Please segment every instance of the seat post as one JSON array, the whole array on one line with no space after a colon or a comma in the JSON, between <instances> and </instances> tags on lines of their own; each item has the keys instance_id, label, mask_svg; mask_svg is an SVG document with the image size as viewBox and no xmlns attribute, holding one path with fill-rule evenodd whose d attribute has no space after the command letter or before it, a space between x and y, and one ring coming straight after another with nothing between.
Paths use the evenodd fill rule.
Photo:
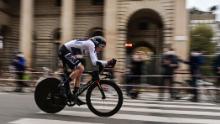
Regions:
<instances>
[{"instance_id":1,"label":"seat post","mask_svg":"<svg viewBox=\"0 0 220 124\"><path fill-rule=\"evenodd\" d=\"M63 71L65 75L69 76L67 68L67 66L63 60L62 61L63 67Z\"/></svg>"}]
</instances>

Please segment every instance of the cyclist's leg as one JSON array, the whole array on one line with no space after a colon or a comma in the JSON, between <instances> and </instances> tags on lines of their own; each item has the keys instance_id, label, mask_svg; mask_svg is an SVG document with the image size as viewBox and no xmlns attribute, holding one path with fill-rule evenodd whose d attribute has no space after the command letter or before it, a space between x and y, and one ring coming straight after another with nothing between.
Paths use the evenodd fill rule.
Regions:
<instances>
[{"instance_id":1,"label":"cyclist's leg","mask_svg":"<svg viewBox=\"0 0 220 124\"><path fill-rule=\"evenodd\" d=\"M81 64L79 64L76 68L70 75L70 76L72 80L75 79L75 83L73 84L75 84L74 89L74 93L78 91L76 90L78 90L80 86L80 82L81 76L84 70L84 66Z\"/></svg>"},{"instance_id":2,"label":"cyclist's leg","mask_svg":"<svg viewBox=\"0 0 220 124\"><path fill-rule=\"evenodd\" d=\"M80 82L81 76L84 70L84 66L81 64L79 64L76 68L70 75L71 78L76 80L74 80L75 82L73 94L75 94L78 90L80 86ZM87 104L81 100L77 97L78 98L74 98L76 99L74 100L77 105L82 105Z\"/></svg>"}]
</instances>

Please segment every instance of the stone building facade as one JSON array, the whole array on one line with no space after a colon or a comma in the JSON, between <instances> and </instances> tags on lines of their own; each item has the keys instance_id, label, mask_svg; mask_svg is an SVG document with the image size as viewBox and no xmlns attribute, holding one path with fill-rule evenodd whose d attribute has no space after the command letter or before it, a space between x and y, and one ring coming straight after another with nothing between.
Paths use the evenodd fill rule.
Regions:
<instances>
[{"instance_id":1,"label":"stone building facade","mask_svg":"<svg viewBox=\"0 0 220 124\"><path fill-rule=\"evenodd\" d=\"M37 67L46 66L52 68L56 67L57 59L56 53L59 44L75 38L88 37L96 35L104 35L108 42L107 47L104 52L104 58L116 58L119 60L118 67L123 69L126 64L126 59L136 48L141 47L152 52L156 55L160 55L165 47L172 47L176 49L178 55L183 59L187 57L189 47L188 37L186 0L0 0L0 29L2 33L0 35L3 36L3 48L0 48L0 53L1 65L8 65L16 51L22 51L27 59L29 67ZM125 43L132 43L133 47L129 50L125 47Z\"/></svg>"}]
</instances>

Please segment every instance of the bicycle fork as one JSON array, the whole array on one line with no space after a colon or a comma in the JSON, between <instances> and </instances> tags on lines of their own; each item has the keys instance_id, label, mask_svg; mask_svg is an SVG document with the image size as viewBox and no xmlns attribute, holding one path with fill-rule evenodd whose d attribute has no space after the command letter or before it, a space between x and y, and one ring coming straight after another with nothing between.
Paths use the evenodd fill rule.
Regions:
<instances>
[{"instance_id":1,"label":"bicycle fork","mask_svg":"<svg viewBox=\"0 0 220 124\"><path fill-rule=\"evenodd\" d=\"M104 91L99 82L101 81L99 80L96 81L96 82L100 91L102 95L102 99L105 99L106 97Z\"/></svg>"}]
</instances>

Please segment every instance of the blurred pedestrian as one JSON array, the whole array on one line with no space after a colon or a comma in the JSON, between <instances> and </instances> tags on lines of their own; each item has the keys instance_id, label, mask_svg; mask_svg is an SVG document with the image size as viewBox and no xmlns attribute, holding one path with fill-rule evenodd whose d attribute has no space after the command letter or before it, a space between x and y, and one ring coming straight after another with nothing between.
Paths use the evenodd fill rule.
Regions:
<instances>
[{"instance_id":1,"label":"blurred pedestrian","mask_svg":"<svg viewBox=\"0 0 220 124\"><path fill-rule=\"evenodd\" d=\"M146 58L145 52L143 51L135 51L133 55L132 56L131 65L129 75L127 75L126 83L129 85L135 85L133 86L127 86L126 91L127 91L127 95L131 96L130 97L135 99L138 98L139 90L138 85L140 85L141 81L141 74L142 76L144 62Z\"/></svg>"},{"instance_id":2,"label":"blurred pedestrian","mask_svg":"<svg viewBox=\"0 0 220 124\"><path fill-rule=\"evenodd\" d=\"M216 75L214 76L217 76L215 84L215 87L218 88L220 88L220 54L218 54L213 60L213 66L212 64L214 74ZM217 89L216 92L216 102L220 102L220 91Z\"/></svg>"},{"instance_id":3,"label":"blurred pedestrian","mask_svg":"<svg viewBox=\"0 0 220 124\"><path fill-rule=\"evenodd\" d=\"M15 92L21 92L24 90L22 89L25 85L26 87L26 85L23 81L24 74L26 65L26 62L24 56L21 52L18 52L16 56L13 60L12 64L14 67L16 71L16 79L17 79L16 83L17 87L16 86Z\"/></svg>"},{"instance_id":4,"label":"blurred pedestrian","mask_svg":"<svg viewBox=\"0 0 220 124\"><path fill-rule=\"evenodd\" d=\"M204 64L204 59L202 55L202 54L203 53L198 50L193 50L190 54L189 59L188 61L184 61L184 63L189 65L190 72L191 76L190 85L192 88L190 91L193 96L191 96L193 97L189 100L193 102L197 102L199 101L199 97L197 81L200 77L201 73L201 65Z\"/></svg>"},{"instance_id":5,"label":"blurred pedestrian","mask_svg":"<svg viewBox=\"0 0 220 124\"><path fill-rule=\"evenodd\" d=\"M160 85L161 87L159 89L159 100L163 100L164 94L164 92L166 84L168 84L170 96L171 101L172 99L176 99L176 94L174 93L173 86L173 79L175 71L178 67L178 58L175 51L173 51L175 50L171 48L164 52L164 54L162 56L162 80Z\"/></svg>"}]
</instances>

